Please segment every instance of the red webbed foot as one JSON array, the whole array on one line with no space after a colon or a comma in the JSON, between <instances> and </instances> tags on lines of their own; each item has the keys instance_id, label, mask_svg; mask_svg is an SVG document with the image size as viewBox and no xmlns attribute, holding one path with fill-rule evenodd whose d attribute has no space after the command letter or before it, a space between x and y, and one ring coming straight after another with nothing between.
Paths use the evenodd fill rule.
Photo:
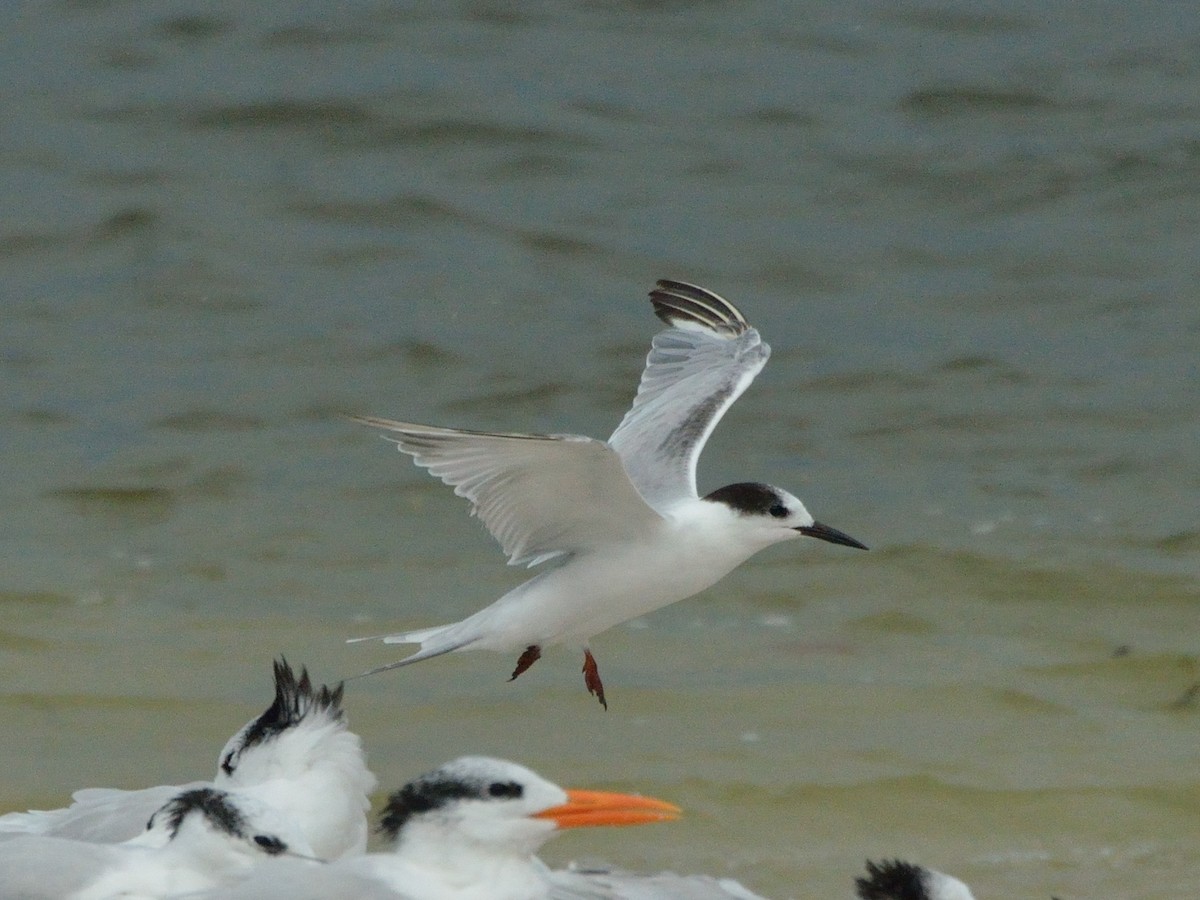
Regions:
<instances>
[{"instance_id":1,"label":"red webbed foot","mask_svg":"<svg viewBox=\"0 0 1200 900\"><path fill-rule=\"evenodd\" d=\"M597 664L589 649L585 649L585 656L582 671L584 675L585 685L591 695L596 696L606 711L607 705L602 682L598 670Z\"/></svg>"},{"instance_id":2,"label":"red webbed foot","mask_svg":"<svg viewBox=\"0 0 1200 900\"><path fill-rule=\"evenodd\" d=\"M509 680L514 680L536 662L541 656L541 647L538 645L530 645L523 651L518 660L515 668Z\"/></svg>"}]
</instances>

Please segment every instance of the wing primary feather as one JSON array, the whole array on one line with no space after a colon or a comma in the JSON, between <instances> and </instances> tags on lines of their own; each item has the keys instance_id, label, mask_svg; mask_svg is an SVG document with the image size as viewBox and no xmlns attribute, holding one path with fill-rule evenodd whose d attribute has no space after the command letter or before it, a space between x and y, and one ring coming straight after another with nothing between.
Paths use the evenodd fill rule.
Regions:
<instances>
[{"instance_id":1,"label":"wing primary feather","mask_svg":"<svg viewBox=\"0 0 1200 900\"><path fill-rule=\"evenodd\" d=\"M688 283L662 279L650 293L656 315L668 325L677 326L684 323L698 325L727 336L737 336L748 330L750 326L738 309L722 297L706 289Z\"/></svg>"},{"instance_id":2,"label":"wing primary feather","mask_svg":"<svg viewBox=\"0 0 1200 900\"><path fill-rule=\"evenodd\" d=\"M617 453L604 442L578 435L536 435L441 428L366 416L352 416L352 420L388 431L385 435L418 464L470 502L472 515L477 516L500 544L512 565L535 564L616 541L632 540L661 521L658 512L648 506L630 480Z\"/></svg>"},{"instance_id":3,"label":"wing primary feather","mask_svg":"<svg viewBox=\"0 0 1200 900\"><path fill-rule=\"evenodd\" d=\"M561 434L555 433L542 435L525 433L486 431L454 428L450 429L404 422L375 416L349 414L344 417L356 423L403 433L406 440L414 443L418 440L426 442L423 446L429 448L454 439L458 436L492 437L535 442L548 440L569 441L589 441L589 437L573 434ZM388 439L398 443L396 439Z\"/></svg>"},{"instance_id":4,"label":"wing primary feather","mask_svg":"<svg viewBox=\"0 0 1200 900\"><path fill-rule=\"evenodd\" d=\"M654 337L634 403L608 441L620 456L628 476L648 504L663 514L682 500L695 498L695 466L706 439L726 410L748 386L767 361L769 348L737 309L719 295L693 284L663 279L649 293L656 315L670 327Z\"/></svg>"}]
</instances>

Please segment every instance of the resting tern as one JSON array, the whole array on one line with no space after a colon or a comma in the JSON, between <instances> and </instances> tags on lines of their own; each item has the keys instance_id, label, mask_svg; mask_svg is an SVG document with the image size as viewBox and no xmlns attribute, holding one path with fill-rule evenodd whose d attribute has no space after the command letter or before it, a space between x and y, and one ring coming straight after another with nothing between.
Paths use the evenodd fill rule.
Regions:
<instances>
[{"instance_id":1,"label":"resting tern","mask_svg":"<svg viewBox=\"0 0 1200 900\"><path fill-rule=\"evenodd\" d=\"M856 894L861 900L974 900L973 895L966 884L951 876L897 859L876 863L867 861L867 878L857 878L855 882Z\"/></svg>"},{"instance_id":2,"label":"resting tern","mask_svg":"<svg viewBox=\"0 0 1200 900\"><path fill-rule=\"evenodd\" d=\"M305 668L298 679L290 665L282 659L274 663L275 697L271 705L228 740L218 759L218 770L212 782L131 790L96 788L76 791L71 807L55 810L0 815L0 840L17 833L50 835L100 843L116 843L139 835L151 814L180 791L211 786L273 807L296 824L317 857L328 859L365 852L367 842L369 797L377 782L367 767L361 739L348 729L341 705L343 686L315 688Z\"/></svg>"},{"instance_id":3,"label":"resting tern","mask_svg":"<svg viewBox=\"0 0 1200 900\"><path fill-rule=\"evenodd\" d=\"M381 817L381 829L394 844L391 852L373 853L314 867L294 860L271 861L259 867L240 885L204 896L209 900L323 900L396 896L417 900L547 900L552 897L600 897L599 893L564 893L555 887L549 869L533 854L560 830L589 826L642 824L675 819L680 809L655 798L586 790L564 790L526 768L507 761L483 757L462 757L414 780L391 795Z\"/></svg>"},{"instance_id":4,"label":"resting tern","mask_svg":"<svg viewBox=\"0 0 1200 900\"><path fill-rule=\"evenodd\" d=\"M39 835L24 835L0 844L0 897L24 900L108 900L112 898L144 898L150 900L219 887L250 870L258 861L287 854L310 856L311 849L291 824L269 806L211 788L185 790L152 815L145 836L121 844L103 844Z\"/></svg>"},{"instance_id":5,"label":"resting tern","mask_svg":"<svg viewBox=\"0 0 1200 900\"><path fill-rule=\"evenodd\" d=\"M649 294L656 314L668 327L655 336L633 405L607 442L572 434L539 435L467 431L357 416L356 421L388 430L397 447L464 497L509 557L509 565L558 563L464 620L439 627L379 636L386 643L420 643L420 650L400 661L371 670L372 674L454 651L478 649L520 653L511 681L538 659L544 646L559 643L583 645L585 686L606 707L604 690L588 640L609 628L705 590L760 549L801 535L866 550L862 542L814 520L800 500L781 488L752 481L727 485L700 498L694 474L701 450L718 421L766 364L770 348L732 304L703 287L661 279Z\"/></svg>"}]
</instances>

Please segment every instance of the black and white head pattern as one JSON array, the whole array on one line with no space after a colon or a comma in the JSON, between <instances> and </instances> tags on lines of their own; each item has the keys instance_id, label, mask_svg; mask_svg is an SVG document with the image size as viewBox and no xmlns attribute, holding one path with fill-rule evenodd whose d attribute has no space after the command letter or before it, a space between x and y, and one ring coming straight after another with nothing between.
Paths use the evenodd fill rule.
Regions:
<instances>
[{"instance_id":1,"label":"black and white head pattern","mask_svg":"<svg viewBox=\"0 0 1200 900\"><path fill-rule=\"evenodd\" d=\"M954 877L897 859L875 862L867 861L867 878L857 878L855 882L856 894L861 900L974 900L972 893L964 883Z\"/></svg>"},{"instance_id":2,"label":"black and white head pattern","mask_svg":"<svg viewBox=\"0 0 1200 900\"><path fill-rule=\"evenodd\" d=\"M182 792L156 811L147 824L147 830L162 826L172 840L177 836L184 822L193 817L202 818L210 830L237 840L252 844L261 852L267 855L278 855L288 850L287 844L277 835L255 832L250 823L231 796L227 792L211 788L199 788Z\"/></svg>"},{"instance_id":3,"label":"black and white head pattern","mask_svg":"<svg viewBox=\"0 0 1200 900\"><path fill-rule=\"evenodd\" d=\"M470 819L496 822L525 820L535 812L563 803L567 798L564 791L523 766L502 760L483 757L461 757L415 779L391 795L381 817L380 830L392 840L398 839L409 825L417 820L464 821ZM543 823L537 827L548 832L553 829Z\"/></svg>"},{"instance_id":4,"label":"black and white head pattern","mask_svg":"<svg viewBox=\"0 0 1200 900\"><path fill-rule=\"evenodd\" d=\"M807 516L807 512L799 501L786 492L767 484L754 482L743 482L725 486L710 493L703 498L708 501L722 503L740 515L775 519L783 522L798 514Z\"/></svg>"},{"instance_id":5,"label":"black and white head pattern","mask_svg":"<svg viewBox=\"0 0 1200 900\"><path fill-rule=\"evenodd\" d=\"M302 668L299 680L287 660L281 657L274 665L275 695L273 703L257 718L248 724L227 744L220 761L221 772L226 776L233 776L243 754L267 743L311 717L324 716L327 721L341 721L345 717L341 706L344 688L340 683L332 688L324 685L314 688L306 668Z\"/></svg>"},{"instance_id":6,"label":"black and white head pattern","mask_svg":"<svg viewBox=\"0 0 1200 900\"><path fill-rule=\"evenodd\" d=\"M743 482L728 485L706 495L703 499L710 502L720 503L756 527L765 542L770 542L801 535L832 543L866 550L866 545L839 530L815 521L802 502L789 492L764 483Z\"/></svg>"},{"instance_id":7,"label":"black and white head pattern","mask_svg":"<svg viewBox=\"0 0 1200 900\"><path fill-rule=\"evenodd\" d=\"M478 764L484 762L483 758L464 757L412 780L391 795L381 817L380 831L394 840L412 817L444 809L461 801L489 802L519 800L524 798L526 787L517 773Z\"/></svg>"}]
</instances>

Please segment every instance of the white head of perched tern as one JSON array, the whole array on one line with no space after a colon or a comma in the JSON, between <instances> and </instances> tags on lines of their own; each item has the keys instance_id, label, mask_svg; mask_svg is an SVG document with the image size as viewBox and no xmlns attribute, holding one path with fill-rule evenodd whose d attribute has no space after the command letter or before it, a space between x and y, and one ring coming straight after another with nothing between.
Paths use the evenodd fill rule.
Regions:
<instances>
[{"instance_id":1,"label":"white head of perched tern","mask_svg":"<svg viewBox=\"0 0 1200 900\"><path fill-rule=\"evenodd\" d=\"M212 889L247 873L257 862L286 854L311 858L311 849L293 825L270 806L208 787L183 791L152 815L146 834L161 837L161 841L137 839L119 844L102 844L41 835L23 835L0 844L0 897L28 900L104 900L172 897L182 893Z\"/></svg>"},{"instance_id":2,"label":"white head of perched tern","mask_svg":"<svg viewBox=\"0 0 1200 900\"><path fill-rule=\"evenodd\" d=\"M379 637L387 643L420 643L420 650L401 661L373 669L371 674L455 651L473 649L521 652L512 679L534 663L548 644L565 643L583 646L585 686L606 706L602 683L588 642L606 629L704 590L755 553L775 543L805 536L865 550L863 543L815 520L800 500L783 489L757 482L734 483L700 497L695 481L696 461L715 425L765 365L770 349L732 304L708 290L682 282L662 280L650 294L655 313L669 326L654 338L634 404L607 442L570 434L540 435L474 432L357 416L355 420L387 430L399 449L470 501L473 512L498 540L512 565L556 562L553 568L525 582L471 617L448 625Z\"/></svg>"},{"instance_id":3,"label":"white head of perched tern","mask_svg":"<svg viewBox=\"0 0 1200 900\"><path fill-rule=\"evenodd\" d=\"M856 878L856 896L862 900L974 900L973 894L965 883L949 875L897 859L878 862L867 861L867 877Z\"/></svg>"},{"instance_id":4,"label":"white head of perched tern","mask_svg":"<svg viewBox=\"0 0 1200 900\"><path fill-rule=\"evenodd\" d=\"M461 757L413 780L391 795L381 818L381 829L393 843L393 849L315 866L280 859L258 867L243 884L211 894L229 900L275 900L303 898L375 898L382 890L410 900L541 900L552 897L600 896L589 887L585 895L555 885L550 870L535 857L536 851L560 830L581 827L635 825L676 819L679 808L654 798L619 793L563 789L517 763L486 757Z\"/></svg>"},{"instance_id":5,"label":"white head of perched tern","mask_svg":"<svg viewBox=\"0 0 1200 900\"><path fill-rule=\"evenodd\" d=\"M0 815L0 840L15 834L40 834L101 843L117 843L140 835L152 813L181 791L209 787L227 791L252 803L265 804L296 823L315 855L325 860L365 852L369 829L367 814L376 779L368 769L361 739L348 729L342 705L343 687L314 686L305 668L298 677L284 659L274 662L275 697L271 705L228 740L218 759L218 770L212 782L131 790L92 788L75 792L71 806L56 810ZM149 833L139 840L164 843L165 835Z\"/></svg>"}]
</instances>

